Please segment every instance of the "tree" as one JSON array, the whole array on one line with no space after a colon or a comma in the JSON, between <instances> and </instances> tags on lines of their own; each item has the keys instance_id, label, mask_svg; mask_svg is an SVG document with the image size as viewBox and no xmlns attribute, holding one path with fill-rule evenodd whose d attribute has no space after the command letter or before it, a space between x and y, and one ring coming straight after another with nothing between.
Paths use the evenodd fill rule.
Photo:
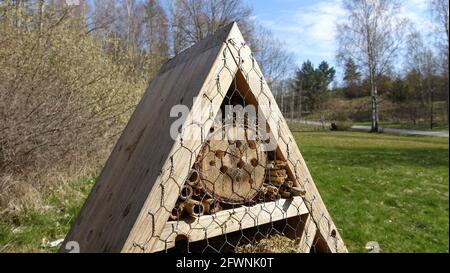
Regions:
<instances>
[{"instance_id":1,"label":"tree","mask_svg":"<svg viewBox=\"0 0 450 273\"><path fill-rule=\"evenodd\" d=\"M146 43L145 50L149 59L148 69L151 76L156 75L159 68L168 58L169 54L168 27L169 22L166 14L159 0L147 0L144 5L145 13L145 35Z\"/></svg>"},{"instance_id":2,"label":"tree","mask_svg":"<svg viewBox=\"0 0 450 273\"><path fill-rule=\"evenodd\" d=\"M43 1L39 0L0 1L0 207L3 212L5 205L17 204L17 196L24 196L26 192L33 192L34 198L23 198L40 202L35 193L53 181L49 178L57 172L70 176L81 173L85 170L97 168L97 160L104 161L105 152L117 138L146 87L147 79L136 74L127 74L122 64L111 57L104 45L109 44L112 32L118 35L114 41L121 41L123 32L116 31L115 25L94 24L101 21L93 17L95 10L68 6L64 0ZM91 7L93 1L79 1ZM112 14L116 10L107 10ZM102 1L107 4L113 1Z\"/></svg>"},{"instance_id":3,"label":"tree","mask_svg":"<svg viewBox=\"0 0 450 273\"><path fill-rule=\"evenodd\" d=\"M407 24L407 20L398 16L400 6L396 1L380 0L344 0L344 7L348 14L347 21L338 25L338 41L339 45L338 54L338 58L341 62L351 57L365 72L370 82L371 96L372 122L371 131L376 132L379 130L378 89L379 78L389 67L399 48L402 43L404 30Z\"/></svg>"},{"instance_id":4,"label":"tree","mask_svg":"<svg viewBox=\"0 0 450 273\"><path fill-rule=\"evenodd\" d=\"M357 66L351 57L350 57L346 59L344 66L344 75L343 79L347 87L352 85L356 85L360 84L361 77L361 73L358 71L358 67Z\"/></svg>"},{"instance_id":5,"label":"tree","mask_svg":"<svg viewBox=\"0 0 450 273\"><path fill-rule=\"evenodd\" d=\"M344 67L344 74L343 79L344 85L342 89L343 92L345 97L350 98L355 98L361 96L361 92L360 90L362 89L361 82L361 74L358 70L357 66L351 57L349 57L345 60Z\"/></svg>"},{"instance_id":6,"label":"tree","mask_svg":"<svg viewBox=\"0 0 450 273\"><path fill-rule=\"evenodd\" d=\"M170 6L173 47L174 54L176 54L193 44L203 39L208 35L212 34L219 29L234 21L239 22L243 27L248 24L251 11L249 7L245 6L243 0L207 0L203 1L193 0L172 0Z\"/></svg>"},{"instance_id":7,"label":"tree","mask_svg":"<svg viewBox=\"0 0 450 273\"><path fill-rule=\"evenodd\" d=\"M322 83L326 83L326 87L323 88L326 89L327 89L329 84L330 85L333 81L335 76L336 70L332 67L330 67L328 63L325 61L323 61L319 64L317 73L318 72L323 73L321 74L325 77L325 81Z\"/></svg>"},{"instance_id":8,"label":"tree","mask_svg":"<svg viewBox=\"0 0 450 273\"><path fill-rule=\"evenodd\" d=\"M334 80L335 70L334 68L329 66L327 62L323 61L316 70L315 66L308 60L302 64L301 68L296 70L295 75L292 81L291 86L293 92L297 97L297 104L301 111L311 112L318 109L325 100L328 94L328 85Z\"/></svg>"},{"instance_id":9,"label":"tree","mask_svg":"<svg viewBox=\"0 0 450 273\"><path fill-rule=\"evenodd\" d=\"M442 69L442 73L445 78L446 82L446 86L444 86L445 92L446 93L447 123L449 122L449 92L448 88L449 62L449 2L444 0L432 0L430 6L435 22L437 26L436 32L436 36L439 50L441 51L441 55L444 57L441 63Z\"/></svg>"},{"instance_id":10,"label":"tree","mask_svg":"<svg viewBox=\"0 0 450 273\"><path fill-rule=\"evenodd\" d=\"M433 129L434 119L434 100L436 88L434 83L437 70L437 61L431 49L426 46L420 33L414 30L412 33L408 35L407 43L406 66L416 77L417 84L416 89L418 92L422 107L429 106L429 113L430 129Z\"/></svg>"},{"instance_id":11,"label":"tree","mask_svg":"<svg viewBox=\"0 0 450 273\"><path fill-rule=\"evenodd\" d=\"M159 0L128 0L124 1L112 0L96 0L91 2L92 6L88 20L89 24L89 28L88 32L102 42L104 50L112 59L114 63L122 64L128 69L131 77L135 76L139 77L152 78L169 56L169 22L165 11Z\"/></svg>"},{"instance_id":12,"label":"tree","mask_svg":"<svg viewBox=\"0 0 450 273\"><path fill-rule=\"evenodd\" d=\"M279 82L286 79L290 73L293 66L293 56L286 49L283 43L273 36L272 32L264 28L265 27L255 25L251 28L255 31L250 35L248 33L248 43L251 48L255 58L261 66L261 69L265 77L271 90L275 83Z\"/></svg>"},{"instance_id":13,"label":"tree","mask_svg":"<svg viewBox=\"0 0 450 273\"><path fill-rule=\"evenodd\" d=\"M402 77L398 76L394 79L392 87L391 92L389 92L389 98L395 103L400 104L405 102L408 100L412 100L410 92L409 87L406 82Z\"/></svg>"}]
</instances>

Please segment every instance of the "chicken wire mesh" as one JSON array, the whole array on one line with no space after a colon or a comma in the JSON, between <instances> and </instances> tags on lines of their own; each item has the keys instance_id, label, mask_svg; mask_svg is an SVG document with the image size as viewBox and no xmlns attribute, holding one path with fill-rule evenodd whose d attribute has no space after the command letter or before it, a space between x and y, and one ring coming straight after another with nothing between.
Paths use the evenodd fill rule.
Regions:
<instances>
[{"instance_id":1,"label":"chicken wire mesh","mask_svg":"<svg viewBox=\"0 0 450 273\"><path fill-rule=\"evenodd\" d=\"M261 242L271 236L277 234L292 239L298 252L316 252L329 251L325 241L316 230L322 227L321 222L326 222L329 228L332 221L324 215L314 219L310 213L316 198L305 196L304 184L310 182L299 170L303 163L295 157L290 156L296 143L291 136L283 135L281 130L272 131L267 121L272 119L279 128L284 120L257 65L246 44L230 39L222 53L221 67L217 70L215 90L208 91L200 98L205 105L212 104L218 95L223 101L218 114L211 110L206 122L193 122L183 125L180 134L192 127L202 130L201 145L194 148L184 144L190 140L180 137L178 148L169 155L170 166L161 171L161 176L168 178L160 183L161 201L160 207L155 210L148 211L148 217L152 218L160 210L164 210L170 215L161 234L153 234L145 243L135 242L134 246L148 252L150 239L157 239L151 251L171 252L175 251L188 252L222 252L245 251L280 252L287 251L283 247L276 249L267 246L261 246ZM184 163L191 167L188 176L175 176L173 158L182 151L188 151L189 156L184 158ZM267 101L268 113L263 122L252 118L246 110L248 106L255 106L257 116L261 109L260 101ZM174 204L167 201L167 191L174 187L178 189L178 198ZM251 77L259 79L259 88L251 90L248 83ZM221 79L227 76L233 78L231 86L223 86ZM271 150L264 149L271 138L276 140L276 147ZM287 156L283 157L279 150L286 151ZM230 107L234 107L232 113L226 110ZM314 225L314 229L308 228L309 224ZM155 231L153 219L151 229ZM332 231L325 231L334 236ZM231 56L232 52L238 56Z\"/></svg>"}]
</instances>

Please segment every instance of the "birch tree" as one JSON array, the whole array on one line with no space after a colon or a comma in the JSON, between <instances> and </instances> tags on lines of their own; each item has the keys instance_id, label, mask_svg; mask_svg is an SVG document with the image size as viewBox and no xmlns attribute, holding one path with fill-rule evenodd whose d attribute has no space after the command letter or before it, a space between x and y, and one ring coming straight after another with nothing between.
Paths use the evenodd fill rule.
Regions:
<instances>
[{"instance_id":1,"label":"birch tree","mask_svg":"<svg viewBox=\"0 0 450 273\"><path fill-rule=\"evenodd\" d=\"M400 4L395 1L383 0L345 0L343 4L347 14L347 18L345 22L338 24L337 28L338 32L338 60L344 60L350 57L363 69L370 83L371 103L371 132L378 132L379 127L378 86L380 77L388 70L402 43L404 31L407 25L407 19L400 17Z\"/></svg>"}]
</instances>

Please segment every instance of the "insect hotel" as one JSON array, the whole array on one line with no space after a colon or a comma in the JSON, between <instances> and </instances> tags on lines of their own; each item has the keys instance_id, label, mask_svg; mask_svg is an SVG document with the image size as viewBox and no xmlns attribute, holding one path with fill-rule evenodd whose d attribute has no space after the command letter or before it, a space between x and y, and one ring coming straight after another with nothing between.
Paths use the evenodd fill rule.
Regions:
<instances>
[{"instance_id":1,"label":"insect hotel","mask_svg":"<svg viewBox=\"0 0 450 273\"><path fill-rule=\"evenodd\" d=\"M237 24L232 23L174 57L164 65L149 86L114 148L88 198L60 250L64 253L67 242L78 242L81 252L229 252L239 245L253 243L272 234L280 234L299 241L299 252L347 252L346 248L322 200L293 137L250 49L245 43ZM244 110L243 115L226 115L227 107L253 108L259 118L255 126L249 125L250 115ZM183 119L178 117L177 105L185 105L187 110ZM173 134L173 125L178 122L180 126ZM267 133L261 134L261 127Z\"/></svg>"}]
</instances>

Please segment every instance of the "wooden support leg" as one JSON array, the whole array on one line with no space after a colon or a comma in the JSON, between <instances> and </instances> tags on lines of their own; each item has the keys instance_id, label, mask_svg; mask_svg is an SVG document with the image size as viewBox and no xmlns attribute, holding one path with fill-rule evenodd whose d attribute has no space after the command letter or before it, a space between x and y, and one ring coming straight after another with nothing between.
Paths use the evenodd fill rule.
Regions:
<instances>
[{"instance_id":1,"label":"wooden support leg","mask_svg":"<svg viewBox=\"0 0 450 273\"><path fill-rule=\"evenodd\" d=\"M316 224L314 222L311 218L311 216L308 216L305 223L303 232L300 239L300 253L309 253L314 241L314 240L317 230Z\"/></svg>"}]
</instances>

